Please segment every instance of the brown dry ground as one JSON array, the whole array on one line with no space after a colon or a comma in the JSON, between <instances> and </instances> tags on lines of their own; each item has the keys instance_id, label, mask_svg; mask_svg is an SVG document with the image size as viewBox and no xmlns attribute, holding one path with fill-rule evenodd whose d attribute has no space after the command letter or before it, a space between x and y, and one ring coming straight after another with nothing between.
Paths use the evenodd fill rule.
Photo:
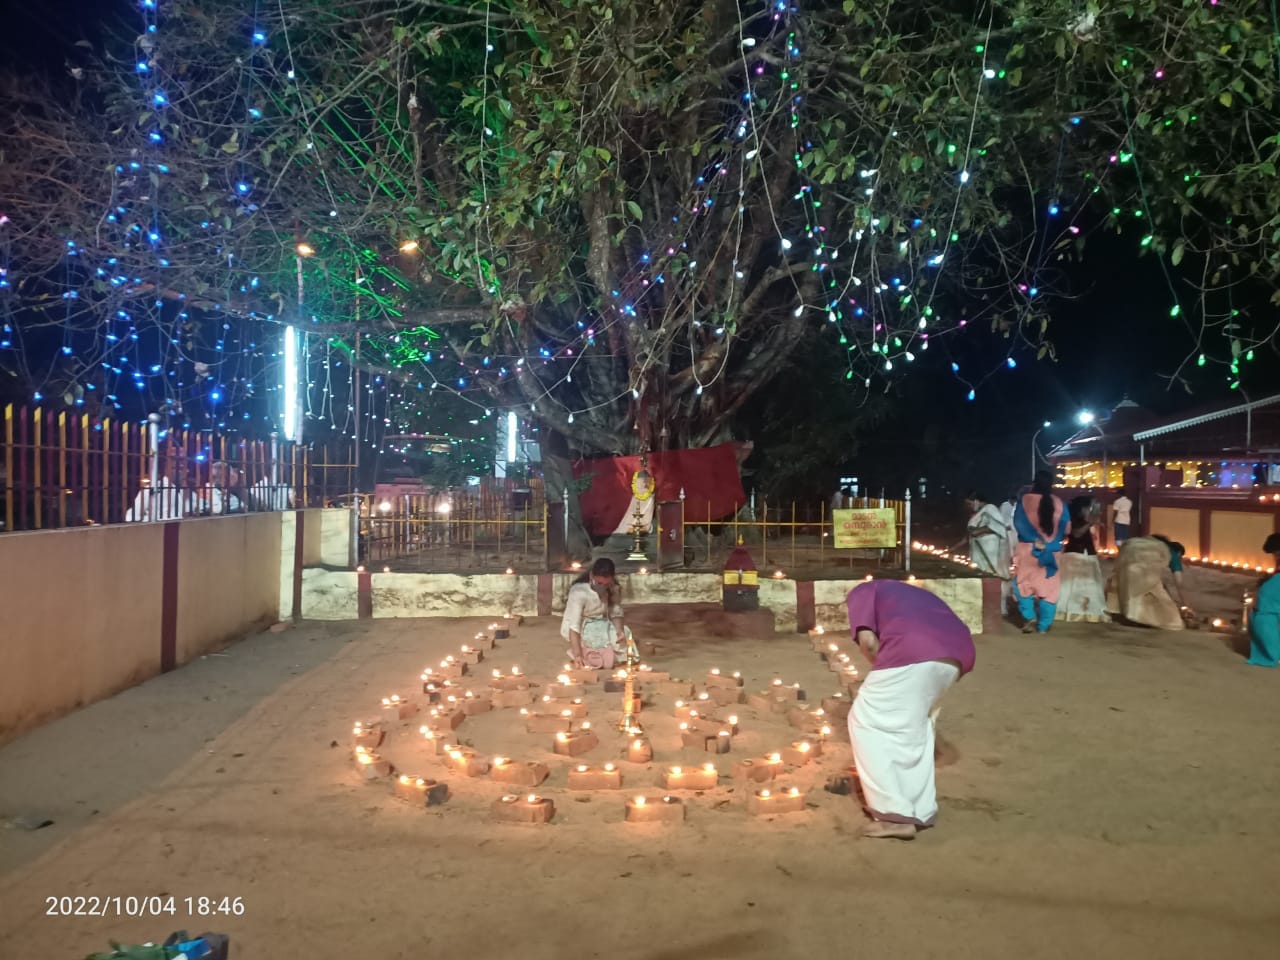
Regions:
<instances>
[{"instance_id":1,"label":"brown dry ground","mask_svg":"<svg viewBox=\"0 0 1280 960\"><path fill-rule=\"evenodd\" d=\"M1007 633L979 638L978 670L950 692L938 726L948 745L939 766L940 825L911 843L861 839L862 815L851 800L821 791L826 775L849 764L847 744L787 780L811 791L808 812L772 820L749 819L728 777L716 791L688 798L689 820L676 828L622 823L622 794L568 795L562 759L540 792L556 799L557 821L546 827L501 826L486 820L487 802L505 791L492 782L451 780L455 797L442 809L414 809L391 798L389 786L357 783L344 745L351 720L373 713L382 694L412 690L419 669L465 642L481 621L433 620L301 625L281 635L264 634L34 732L0 751L0 815L42 811L57 823L39 831L0 830L0 958L75 958L115 940L158 939L177 928L227 931L235 960L443 956L470 958L665 960L841 955L970 958L1273 958L1280 954L1280 771L1280 674L1246 667L1225 638L1202 632L1171 634L1112 626L1069 625L1043 638ZM656 663L683 676L701 676L709 666L742 670L754 690L775 675L802 683L812 699L833 690L829 675L802 637L769 634L753 619L742 637L710 635L698 611L663 607L635 613L641 635L666 639L668 654ZM142 919L45 916L46 895L242 896L244 916ZM469 718L458 733L484 752L551 760L549 737L526 735L512 710ZM555 623L530 620L485 663L548 677L564 659ZM777 719L740 706L744 731L721 764L782 747L794 733ZM645 716L660 762L703 761L678 749L669 700L659 697ZM393 733L384 752L410 771L436 772L407 724ZM588 696L603 743L590 760L617 759L618 739L608 731L616 697ZM653 781L654 769L626 767L628 794Z\"/></svg>"}]
</instances>

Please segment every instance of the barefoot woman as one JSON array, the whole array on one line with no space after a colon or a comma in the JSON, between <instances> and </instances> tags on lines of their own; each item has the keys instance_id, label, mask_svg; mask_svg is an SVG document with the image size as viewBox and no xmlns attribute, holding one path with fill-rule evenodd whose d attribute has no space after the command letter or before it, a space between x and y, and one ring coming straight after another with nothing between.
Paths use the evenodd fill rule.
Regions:
<instances>
[{"instance_id":1,"label":"barefoot woman","mask_svg":"<svg viewBox=\"0 0 1280 960\"><path fill-rule=\"evenodd\" d=\"M931 826L937 813L934 765L936 707L944 692L975 665L975 650L970 631L941 599L920 588L896 581L882 580L860 584L847 597L851 633L872 665L848 716L854 756L867 809L874 821L863 830L867 836L912 839L919 828Z\"/></svg>"}]
</instances>

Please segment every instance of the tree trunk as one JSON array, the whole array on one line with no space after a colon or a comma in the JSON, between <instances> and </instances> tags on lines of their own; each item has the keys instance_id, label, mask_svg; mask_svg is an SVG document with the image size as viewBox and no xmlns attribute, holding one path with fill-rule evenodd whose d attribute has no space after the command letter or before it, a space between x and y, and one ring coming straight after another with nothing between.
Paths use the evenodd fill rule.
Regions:
<instances>
[{"instance_id":1,"label":"tree trunk","mask_svg":"<svg viewBox=\"0 0 1280 960\"><path fill-rule=\"evenodd\" d=\"M565 437L560 433L544 423L542 430L544 437L542 448L542 467L544 478L544 493L548 502L565 502L568 517L566 549L571 557L589 558L592 546L589 534L585 526L572 470L572 462Z\"/></svg>"}]
</instances>

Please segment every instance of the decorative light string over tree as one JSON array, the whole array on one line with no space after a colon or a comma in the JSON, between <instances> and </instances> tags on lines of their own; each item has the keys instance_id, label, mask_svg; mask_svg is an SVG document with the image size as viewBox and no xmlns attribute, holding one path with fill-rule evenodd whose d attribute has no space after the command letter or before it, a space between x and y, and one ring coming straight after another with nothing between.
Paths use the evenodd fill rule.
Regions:
<instances>
[{"instance_id":1,"label":"decorative light string over tree","mask_svg":"<svg viewBox=\"0 0 1280 960\"><path fill-rule=\"evenodd\" d=\"M232 141L251 120L250 94L218 102L216 83L200 88L212 98L194 104L182 91L199 82L200 62L178 64L164 55L167 20L152 0L140 0L137 21L122 24L108 62L78 49L84 64L71 69L76 88L69 98L61 85L26 77L5 82L9 96L8 131L23 150L0 176L0 203L12 213L7 223L16 292L14 332L0 347L0 365L26 386L27 400L47 406L84 407L88 412L140 418L159 410L170 424L220 432L251 431L260 435L280 430L281 338L271 312L282 302L245 263L233 231L222 229L234 214L250 216L257 211L235 158L225 151L209 151L200 133L217 127ZM245 67L234 76L235 88L249 92L261 41L254 30L233 37ZM209 158L201 170L191 160L193 145ZM208 207L226 204L219 218Z\"/></svg>"},{"instance_id":2,"label":"decorative light string over tree","mask_svg":"<svg viewBox=\"0 0 1280 960\"><path fill-rule=\"evenodd\" d=\"M164 289L267 325L286 315L301 254L307 313L325 360L356 365L366 376L359 393L437 387L482 411L515 408L542 428L545 450L606 453L712 444L728 437L749 399L777 378L799 344L815 340L843 358L848 389L874 392L954 336L995 335L1008 341L1005 367L1052 352L1049 307L1090 231L1115 227L1168 264L1170 317L1189 328L1189 357L1233 376L1276 331L1268 319L1242 316L1230 302L1239 280L1270 290L1280 272L1274 94L1279 67L1266 3L1174 4L1143 0L1118 11L1056 0L1030 11L1021 3L615 0L561 3L374 0L356 9L326 0L285 0L249 10L241 0L173 0L147 53L148 69L165 70L164 103L95 134L118 157L136 128L163 136ZM14 234L15 259L44 284L59 284L56 244L74 236L86 263L113 255L90 210L47 191L43 207L28 206ZM428 328L441 336L430 356L364 356L353 339ZM955 397L972 396L991 372L952 364ZM89 163L72 171L78 197L102 193ZM0 203L21 195L21 175L6 173ZM386 398L362 407L375 432ZM134 291L142 266L123 272Z\"/></svg>"}]
</instances>

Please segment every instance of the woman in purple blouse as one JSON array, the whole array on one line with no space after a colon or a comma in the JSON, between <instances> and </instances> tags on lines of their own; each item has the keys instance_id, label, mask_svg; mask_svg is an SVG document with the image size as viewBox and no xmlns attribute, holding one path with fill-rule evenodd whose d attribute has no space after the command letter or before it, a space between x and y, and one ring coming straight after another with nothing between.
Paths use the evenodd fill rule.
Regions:
<instances>
[{"instance_id":1,"label":"woman in purple blouse","mask_svg":"<svg viewBox=\"0 0 1280 960\"><path fill-rule=\"evenodd\" d=\"M969 630L942 600L926 590L899 581L875 580L856 586L847 597L850 627L855 640L872 665L849 714L849 727L855 760L866 806L873 821L863 831L869 837L913 839L918 829L933 825L937 812L934 766L934 723L939 699L960 677L973 669L976 650Z\"/></svg>"}]
</instances>

